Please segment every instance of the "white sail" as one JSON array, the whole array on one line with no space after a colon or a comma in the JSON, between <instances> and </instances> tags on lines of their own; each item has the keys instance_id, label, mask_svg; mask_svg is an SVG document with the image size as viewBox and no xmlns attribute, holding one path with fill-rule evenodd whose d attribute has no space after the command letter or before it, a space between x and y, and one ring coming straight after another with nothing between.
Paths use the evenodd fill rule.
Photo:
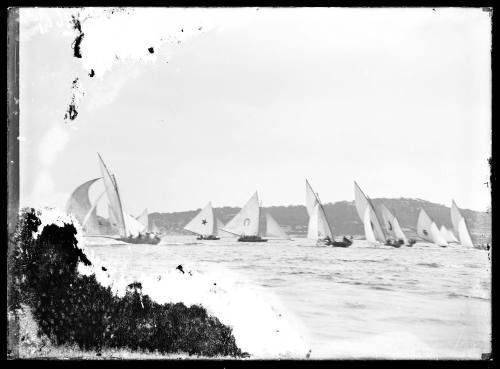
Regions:
<instances>
[{"instance_id":1,"label":"white sail","mask_svg":"<svg viewBox=\"0 0 500 369\"><path fill-rule=\"evenodd\" d=\"M270 213L266 211L266 236L269 237L288 238L287 234L286 233L281 227Z\"/></svg>"},{"instance_id":2,"label":"white sail","mask_svg":"<svg viewBox=\"0 0 500 369\"><path fill-rule=\"evenodd\" d=\"M117 225L120 235L127 237L128 235L122 205L117 186L116 181L112 176L100 155L98 154L100 162L100 166L103 180L105 185L106 191L107 196L112 214Z\"/></svg>"},{"instance_id":3,"label":"white sail","mask_svg":"<svg viewBox=\"0 0 500 369\"><path fill-rule=\"evenodd\" d=\"M127 236L136 237L141 233L145 232L146 230L145 225L140 222L134 217L133 216L128 214L129 213L124 213L124 220L126 225L127 235Z\"/></svg>"},{"instance_id":4,"label":"white sail","mask_svg":"<svg viewBox=\"0 0 500 369\"><path fill-rule=\"evenodd\" d=\"M308 210L309 215L308 232L308 238L315 240L322 239L329 237L333 240L334 239L329 222L328 221L323 207L318 197L306 179L306 207Z\"/></svg>"},{"instance_id":5,"label":"white sail","mask_svg":"<svg viewBox=\"0 0 500 369\"><path fill-rule=\"evenodd\" d=\"M317 241L319 237L319 204L315 203L310 213L308 225L308 233L307 238Z\"/></svg>"},{"instance_id":6,"label":"white sail","mask_svg":"<svg viewBox=\"0 0 500 369\"><path fill-rule=\"evenodd\" d=\"M226 225L223 229L225 231L236 235L245 236L259 236L259 226L260 210L258 196L257 191L248 201L244 206Z\"/></svg>"},{"instance_id":7,"label":"white sail","mask_svg":"<svg viewBox=\"0 0 500 369\"><path fill-rule=\"evenodd\" d=\"M232 234L224 231L223 230L224 226L225 226L223 222L218 218L216 216L216 226L215 235L220 237L223 236L229 236Z\"/></svg>"},{"instance_id":8,"label":"white sail","mask_svg":"<svg viewBox=\"0 0 500 369\"><path fill-rule=\"evenodd\" d=\"M183 228L201 236L214 236L216 233L216 222L213 209L210 202Z\"/></svg>"},{"instance_id":9,"label":"white sail","mask_svg":"<svg viewBox=\"0 0 500 369\"><path fill-rule=\"evenodd\" d=\"M376 243L377 241L376 236L375 238L373 223L371 219L371 212L369 207L366 207L364 216L363 217L363 222L366 240L372 243Z\"/></svg>"},{"instance_id":10,"label":"white sail","mask_svg":"<svg viewBox=\"0 0 500 369\"><path fill-rule=\"evenodd\" d=\"M386 243L386 237L374 207L370 200L367 197L356 182L354 182L355 202L356 207L358 215L364 224L365 233L366 239L372 242L377 242ZM372 239L371 233L373 233L374 241ZM367 213L367 208L368 210L368 216Z\"/></svg>"},{"instance_id":11,"label":"white sail","mask_svg":"<svg viewBox=\"0 0 500 369\"><path fill-rule=\"evenodd\" d=\"M149 224L148 209L146 208L140 215L136 217L137 220L144 225L144 229L147 230L149 230Z\"/></svg>"},{"instance_id":12,"label":"white sail","mask_svg":"<svg viewBox=\"0 0 500 369\"><path fill-rule=\"evenodd\" d=\"M400 226L397 218L389 211L385 205L381 204L380 208L384 225L387 232L397 240L403 240L404 244L408 244L408 241Z\"/></svg>"},{"instance_id":13,"label":"white sail","mask_svg":"<svg viewBox=\"0 0 500 369\"><path fill-rule=\"evenodd\" d=\"M470 234L467 224L459 209L453 199L452 201L452 205L450 210L451 214L452 223L455 231L458 235L458 239L463 246L474 247Z\"/></svg>"},{"instance_id":14,"label":"white sail","mask_svg":"<svg viewBox=\"0 0 500 369\"><path fill-rule=\"evenodd\" d=\"M306 209L310 217L314 209L315 204L318 202L316 195L313 190L308 181L306 179Z\"/></svg>"},{"instance_id":15,"label":"white sail","mask_svg":"<svg viewBox=\"0 0 500 369\"><path fill-rule=\"evenodd\" d=\"M449 243L458 243L458 241L450 230L448 230L443 224L440 229L440 232L443 238Z\"/></svg>"},{"instance_id":16,"label":"white sail","mask_svg":"<svg viewBox=\"0 0 500 369\"><path fill-rule=\"evenodd\" d=\"M66 204L66 213L73 215L83 227L85 234L99 234L100 232L97 220L96 207L92 205L89 196L89 190L92 185L101 178L96 178L82 184L74 190Z\"/></svg>"},{"instance_id":17,"label":"white sail","mask_svg":"<svg viewBox=\"0 0 500 369\"><path fill-rule=\"evenodd\" d=\"M441 246L447 246L448 244L441 234L436 224L427 214L423 209L421 209L419 215L417 223L417 232L418 236L427 241L435 244Z\"/></svg>"}]
</instances>

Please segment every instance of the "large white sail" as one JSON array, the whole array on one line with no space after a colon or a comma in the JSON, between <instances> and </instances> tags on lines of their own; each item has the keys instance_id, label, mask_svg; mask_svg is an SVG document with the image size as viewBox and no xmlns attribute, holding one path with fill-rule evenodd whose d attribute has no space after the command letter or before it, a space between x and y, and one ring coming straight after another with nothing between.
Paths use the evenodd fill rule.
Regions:
<instances>
[{"instance_id":1,"label":"large white sail","mask_svg":"<svg viewBox=\"0 0 500 369\"><path fill-rule=\"evenodd\" d=\"M225 231L236 235L245 236L259 236L259 226L260 210L258 196L257 191L248 201L244 206L226 225L223 229Z\"/></svg>"},{"instance_id":2,"label":"large white sail","mask_svg":"<svg viewBox=\"0 0 500 369\"><path fill-rule=\"evenodd\" d=\"M367 197L356 182L354 182L355 202L356 207L358 214L360 218L364 223L365 235L367 240L373 242L371 234L372 232L375 240L382 243L386 243L386 237L374 207L370 200ZM368 230L371 228L372 231Z\"/></svg>"},{"instance_id":3,"label":"large white sail","mask_svg":"<svg viewBox=\"0 0 500 369\"><path fill-rule=\"evenodd\" d=\"M148 209L146 208L140 215L135 218L140 222L140 223L144 225L144 229L147 230L149 230L149 224Z\"/></svg>"},{"instance_id":4,"label":"large white sail","mask_svg":"<svg viewBox=\"0 0 500 369\"><path fill-rule=\"evenodd\" d=\"M441 246L447 246L448 244L446 240L442 236L436 224L427 214L423 209L421 209L419 215L417 223L417 232L418 236L427 241L435 244Z\"/></svg>"},{"instance_id":5,"label":"large white sail","mask_svg":"<svg viewBox=\"0 0 500 369\"><path fill-rule=\"evenodd\" d=\"M97 220L96 207L92 205L89 196L89 188L101 178L96 178L82 184L74 190L66 204L66 213L73 215L83 227L85 234L99 234L100 232Z\"/></svg>"},{"instance_id":6,"label":"large white sail","mask_svg":"<svg viewBox=\"0 0 500 369\"><path fill-rule=\"evenodd\" d=\"M266 211L265 213L266 215L266 236L269 237L288 238L287 234L286 233L281 227L270 213Z\"/></svg>"},{"instance_id":7,"label":"large white sail","mask_svg":"<svg viewBox=\"0 0 500 369\"><path fill-rule=\"evenodd\" d=\"M106 190L106 192L110 207L113 217L116 222L120 235L126 237L128 236L125 220L123 209L116 182L107 168L103 160L99 154L98 154L102 176Z\"/></svg>"},{"instance_id":8,"label":"large white sail","mask_svg":"<svg viewBox=\"0 0 500 369\"><path fill-rule=\"evenodd\" d=\"M183 228L201 236L212 236L216 235L216 222L213 209L210 202Z\"/></svg>"},{"instance_id":9,"label":"large white sail","mask_svg":"<svg viewBox=\"0 0 500 369\"><path fill-rule=\"evenodd\" d=\"M458 236L460 243L464 246L470 247L474 247L470 234L469 229L466 222L454 200L452 200L452 205L450 210L451 212L451 216L453 227Z\"/></svg>"},{"instance_id":10,"label":"large white sail","mask_svg":"<svg viewBox=\"0 0 500 369\"><path fill-rule=\"evenodd\" d=\"M398 220L387 208L383 203L380 207L381 211L382 217L386 231L397 240L403 240L404 244L408 244L408 241L399 224Z\"/></svg>"},{"instance_id":11,"label":"large white sail","mask_svg":"<svg viewBox=\"0 0 500 369\"><path fill-rule=\"evenodd\" d=\"M128 214L129 213L124 213L124 220L126 225L127 235L129 236L136 237L141 233L145 232L146 230L145 225L140 222L134 217L133 216Z\"/></svg>"},{"instance_id":12,"label":"large white sail","mask_svg":"<svg viewBox=\"0 0 500 369\"><path fill-rule=\"evenodd\" d=\"M308 230L308 238L315 240L322 239L329 237L333 240L334 239L332 230L328 221L323 207L318 197L306 179L306 208L308 208L309 217Z\"/></svg>"},{"instance_id":13,"label":"large white sail","mask_svg":"<svg viewBox=\"0 0 500 369\"><path fill-rule=\"evenodd\" d=\"M458 241L450 230L448 230L443 224L440 228L440 232L443 238L449 243L458 243Z\"/></svg>"}]
</instances>

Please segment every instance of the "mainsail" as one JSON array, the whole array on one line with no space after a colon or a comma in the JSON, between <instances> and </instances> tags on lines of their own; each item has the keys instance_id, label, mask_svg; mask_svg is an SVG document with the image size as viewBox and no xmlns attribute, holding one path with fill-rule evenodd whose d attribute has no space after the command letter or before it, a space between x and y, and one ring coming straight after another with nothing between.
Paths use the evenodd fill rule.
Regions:
<instances>
[{"instance_id":1,"label":"mainsail","mask_svg":"<svg viewBox=\"0 0 500 369\"><path fill-rule=\"evenodd\" d=\"M317 195L313 190L311 186L306 179L306 207L308 211L309 215L308 234L308 238L315 240L323 239L329 236L332 241L334 239L332 230L328 221L326 215L325 211Z\"/></svg>"},{"instance_id":2,"label":"mainsail","mask_svg":"<svg viewBox=\"0 0 500 369\"><path fill-rule=\"evenodd\" d=\"M144 229L147 230L149 230L149 224L148 209L146 208L140 215L135 218L140 222L140 223L144 225Z\"/></svg>"},{"instance_id":3,"label":"mainsail","mask_svg":"<svg viewBox=\"0 0 500 369\"><path fill-rule=\"evenodd\" d=\"M448 243L446 241L442 236L436 224L427 214L423 209L421 209L419 215L417 223L417 232L418 236L427 241L436 244L440 246L447 246Z\"/></svg>"},{"instance_id":4,"label":"mainsail","mask_svg":"<svg viewBox=\"0 0 500 369\"><path fill-rule=\"evenodd\" d=\"M440 229L440 232L444 239L449 243L457 243L459 242L455 237L451 231L447 229L443 224Z\"/></svg>"},{"instance_id":5,"label":"mainsail","mask_svg":"<svg viewBox=\"0 0 500 369\"><path fill-rule=\"evenodd\" d=\"M252 197L248 201L244 206L226 225L222 230L236 235L243 236L259 236L259 226L260 210L258 197L257 190Z\"/></svg>"},{"instance_id":6,"label":"mainsail","mask_svg":"<svg viewBox=\"0 0 500 369\"><path fill-rule=\"evenodd\" d=\"M184 228L185 229L201 236L215 236L217 229L216 219L214 213L211 203L209 202Z\"/></svg>"},{"instance_id":7,"label":"mainsail","mask_svg":"<svg viewBox=\"0 0 500 369\"><path fill-rule=\"evenodd\" d=\"M377 242L386 243L386 237L380 221L374 207L372 203L369 199L363 192L359 186L356 182L354 182L355 196L355 203L358 215L364 224L365 234L367 240L371 242Z\"/></svg>"},{"instance_id":8,"label":"mainsail","mask_svg":"<svg viewBox=\"0 0 500 369\"><path fill-rule=\"evenodd\" d=\"M268 211L265 212L266 216L266 235L267 237L271 237L288 238L287 234L285 232L277 222Z\"/></svg>"},{"instance_id":9,"label":"mainsail","mask_svg":"<svg viewBox=\"0 0 500 369\"><path fill-rule=\"evenodd\" d=\"M397 218L389 211L385 205L381 204L380 208L385 228L387 232L391 235L397 240L403 240L404 244L408 244L408 241L400 226Z\"/></svg>"},{"instance_id":10,"label":"mainsail","mask_svg":"<svg viewBox=\"0 0 500 369\"><path fill-rule=\"evenodd\" d=\"M452 200L452 205L450 210L451 212L451 216L453 227L458 236L460 243L464 246L470 247L474 247L470 234L469 229L466 222L454 200Z\"/></svg>"},{"instance_id":11,"label":"mainsail","mask_svg":"<svg viewBox=\"0 0 500 369\"><path fill-rule=\"evenodd\" d=\"M109 171L100 155L98 154L102 176L106 190L107 197L109 202L111 212L113 218L116 222L120 235L126 237L128 236L127 227L126 228L125 218L119 193L116 181Z\"/></svg>"},{"instance_id":12,"label":"mainsail","mask_svg":"<svg viewBox=\"0 0 500 369\"><path fill-rule=\"evenodd\" d=\"M75 217L82 226L86 234L99 234L99 226L97 220L96 207L92 205L89 196L89 190L92 185L101 178L96 178L84 183L74 190L69 199L66 205L66 213L71 214Z\"/></svg>"}]
</instances>

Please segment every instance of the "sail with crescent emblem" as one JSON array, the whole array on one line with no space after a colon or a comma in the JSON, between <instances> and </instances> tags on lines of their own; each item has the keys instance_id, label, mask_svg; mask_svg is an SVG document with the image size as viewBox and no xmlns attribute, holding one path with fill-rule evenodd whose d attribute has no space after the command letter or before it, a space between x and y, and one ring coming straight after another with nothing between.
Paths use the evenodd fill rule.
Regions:
<instances>
[{"instance_id":1,"label":"sail with crescent emblem","mask_svg":"<svg viewBox=\"0 0 500 369\"><path fill-rule=\"evenodd\" d=\"M243 207L221 230L240 236L259 236L259 227L260 209L258 195L256 191L253 195Z\"/></svg>"}]
</instances>

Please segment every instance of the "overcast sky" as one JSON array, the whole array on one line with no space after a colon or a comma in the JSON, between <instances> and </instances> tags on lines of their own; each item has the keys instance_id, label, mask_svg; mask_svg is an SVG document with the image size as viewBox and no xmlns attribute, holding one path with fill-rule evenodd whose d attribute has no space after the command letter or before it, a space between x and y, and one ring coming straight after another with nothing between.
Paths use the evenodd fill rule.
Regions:
<instances>
[{"instance_id":1,"label":"overcast sky","mask_svg":"<svg viewBox=\"0 0 500 369\"><path fill-rule=\"evenodd\" d=\"M83 182L100 176L96 152L100 153L117 179L125 209L137 215L146 207L151 211L169 212L201 208L210 200L214 206L242 206L256 189L265 206L305 204L305 177L326 203L354 199L353 180L371 197L405 197L420 198L449 206L453 197L460 207L484 211L490 204L488 157L491 152L491 70L490 65L491 15L479 9L254 9L225 9L138 9L112 13L99 10L51 9L21 10L20 77L21 205L63 206L71 192ZM82 93L75 121L63 120L72 95L71 83L78 76ZM81 59L73 57L72 43L77 34L70 24L71 15L79 12L83 34ZM91 68L96 77L87 76ZM92 197L100 191L98 183Z\"/></svg>"}]
</instances>

